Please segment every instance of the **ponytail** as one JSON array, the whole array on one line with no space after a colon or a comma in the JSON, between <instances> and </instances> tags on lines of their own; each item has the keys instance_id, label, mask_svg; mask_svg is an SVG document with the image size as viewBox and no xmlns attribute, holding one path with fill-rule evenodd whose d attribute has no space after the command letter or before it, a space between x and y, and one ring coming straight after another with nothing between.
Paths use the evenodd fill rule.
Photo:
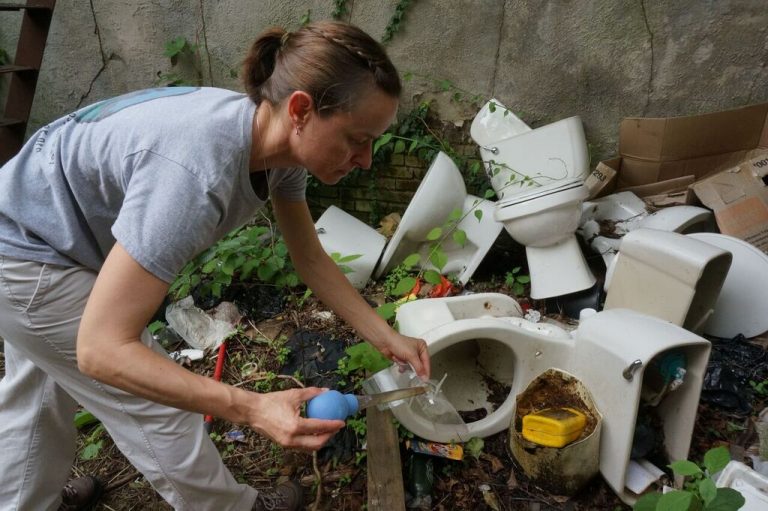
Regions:
<instances>
[{"instance_id":1,"label":"ponytail","mask_svg":"<svg viewBox=\"0 0 768 511\"><path fill-rule=\"evenodd\" d=\"M274 72L279 51L283 41L288 34L282 27L272 27L263 32L253 43L248 54L243 62L242 69L244 83L247 94L253 99L256 104L260 103L262 96L262 87Z\"/></svg>"}]
</instances>

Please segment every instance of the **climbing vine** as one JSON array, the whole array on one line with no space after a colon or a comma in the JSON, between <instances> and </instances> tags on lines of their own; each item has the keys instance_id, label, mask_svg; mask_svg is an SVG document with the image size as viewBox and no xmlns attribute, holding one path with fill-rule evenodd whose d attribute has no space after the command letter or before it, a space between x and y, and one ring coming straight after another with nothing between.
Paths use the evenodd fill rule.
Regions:
<instances>
[{"instance_id":1,"label":"climbing vine","mask_svg":"<svg viewBox=\"0 0 768 511\"><path fill-rule=\"evenodd\" d=\"M399 0L395 7L394 12L385 28L385 32L382 41L385 44L392 40L393 36L400 30L407 10L414 0Z\"/></svg>"},{"instance_id":2,"label":"climbing vine","mask_svg":"<svg viewBox=\"0 0 768 511\"><path fill-rule=\"evenodd\" d=\"M349 11L347 4L349 0L333 0L333 4L334 6L331 15L333 19L339 20L348 15Z\"/></svg>"}]
</instances>

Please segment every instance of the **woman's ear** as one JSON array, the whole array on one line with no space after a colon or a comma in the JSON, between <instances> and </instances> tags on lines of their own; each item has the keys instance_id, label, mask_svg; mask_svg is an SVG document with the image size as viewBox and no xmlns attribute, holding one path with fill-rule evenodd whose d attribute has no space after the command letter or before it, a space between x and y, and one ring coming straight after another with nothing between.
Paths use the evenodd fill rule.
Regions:
<instances>
[{"instance_id":1,"label":"woman's ear","mask_svg":"<svg viewBox=\"0 0 768 511\"><path fill-rule=\"evenodd\" d=\"M287 111L293 125L293 128L299 133L306 124L314 111L314 106L312 97L307 93L303 91L295 91L288 97L287 107Z\"/></svg>"}]
</instances>

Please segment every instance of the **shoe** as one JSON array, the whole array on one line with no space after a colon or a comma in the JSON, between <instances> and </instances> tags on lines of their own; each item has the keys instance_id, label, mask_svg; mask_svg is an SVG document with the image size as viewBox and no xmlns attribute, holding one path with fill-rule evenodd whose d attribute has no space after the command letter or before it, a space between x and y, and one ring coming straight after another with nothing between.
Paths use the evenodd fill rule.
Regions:
<instances>
[{"instance_id":1,"label":"shoe","mask_svg":"<svg viewBox=\"0 0 768 511\"><path fill-rule=\"evenodd\" d=\"M296 511L303 508L303 490L299 483L295 481L288 481L278 485L275 489L267 490L257 490L257 497L252 511Z\"/></svg>"},{"instance_id":2,"label":"shoe","mask_svg":"<svg viewBox=\"0 0 768 511\"><path fill-rule=\"evenodd\" d=\"M91 476L86 476L71 480L68 484L65 485L61 494L63 500L57 511L87 511L93 508L100 498L103 492L103 485L99 480Z\"/></svg>"}]
</instances>

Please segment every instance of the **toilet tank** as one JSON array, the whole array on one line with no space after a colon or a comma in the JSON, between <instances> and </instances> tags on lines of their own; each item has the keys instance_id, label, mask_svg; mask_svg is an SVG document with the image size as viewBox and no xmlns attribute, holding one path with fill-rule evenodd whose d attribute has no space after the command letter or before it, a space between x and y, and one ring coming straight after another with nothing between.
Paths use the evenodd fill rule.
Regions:
<instances>
[{"instance_id":1,"label":"toilet tank","mask_svg":"<svg viewBox=\"0 0 768 511\"><path fill-rule=\"evenodd\" d=\"M681 327L655 317L625 309L613 309L603 311L584 319L573 333L575 340L574 359L571 364L571 370L593 393L598 408L604 416L601 446L600 469L605 479L622 500L631 505L638 497L626 488L628 469L643 388L648 388L653 377L651 362L666 355L680 355L685 361L686 373L682 384L664 397L654 410L663 425L664 451L670 462L687 459L702 386L711 347L709 341Z\"/></svg>"},{"instance_id":2,"label":"toilet tank","mask_svg":"<svg viewBox=\"0 0 768 511\"><path fill-rule=\"evenodd\" d=\"M589 172L589 158L585 136L581 120L577 115L480 147L480 152L493 187L500 199L507 199L517 194L530 192L533 187L539 187L543 190L560 187L569 182L585 179Z\"/></svg>"}]
</instances>

